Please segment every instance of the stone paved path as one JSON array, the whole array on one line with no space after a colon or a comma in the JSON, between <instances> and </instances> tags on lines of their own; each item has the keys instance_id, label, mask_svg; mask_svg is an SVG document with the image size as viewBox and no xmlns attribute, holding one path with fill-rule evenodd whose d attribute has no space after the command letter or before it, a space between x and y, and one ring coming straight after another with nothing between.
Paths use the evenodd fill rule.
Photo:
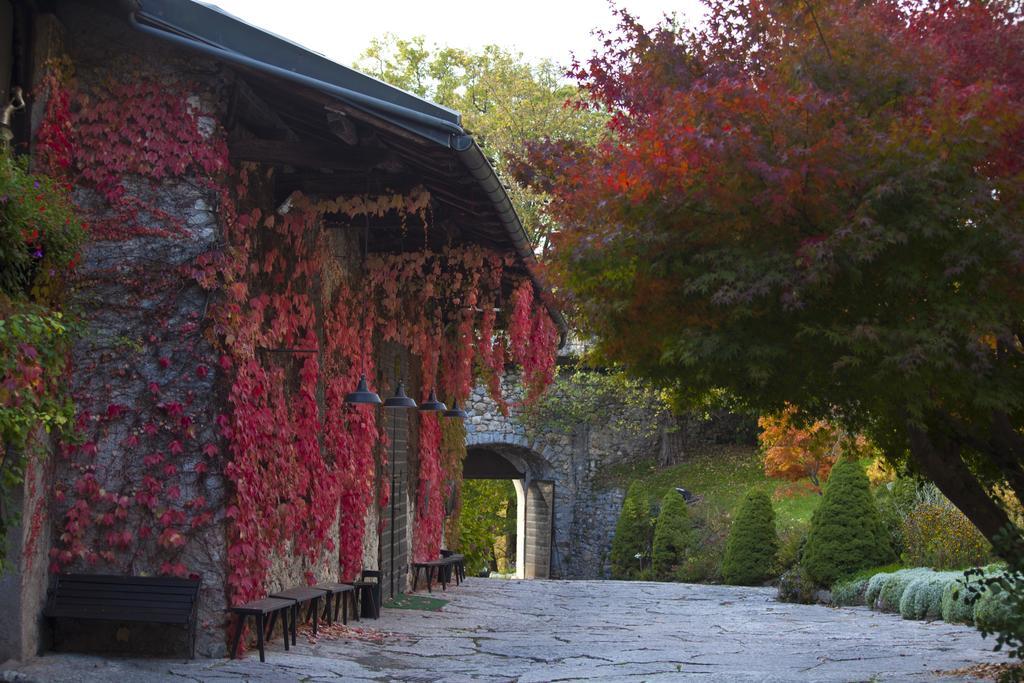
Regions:
<instances>
[{"instance_id":1,"label":"stone paved path","mask_svg":"<svg viewBox=\"0 0 1024 683\"><path fill-rule=\"evenodd\" d=\"M287 654L278 638L263 665L252 654L243 660L115 660L73 655L48 655L20 668L27 680L82 683L97 681L202 681L206 682L384 680L413 681L651 681L674 680L717 681L900 681L949 680L933 673L977 663L1005 661L972 628L911 621L859 608L841 609L775 603L772 589L649 583L471 580L438 596L452 599L442 612L387 610L379 622L361 622L395 634L382 643L303 639Z\"/></svg>"}]
</instances>

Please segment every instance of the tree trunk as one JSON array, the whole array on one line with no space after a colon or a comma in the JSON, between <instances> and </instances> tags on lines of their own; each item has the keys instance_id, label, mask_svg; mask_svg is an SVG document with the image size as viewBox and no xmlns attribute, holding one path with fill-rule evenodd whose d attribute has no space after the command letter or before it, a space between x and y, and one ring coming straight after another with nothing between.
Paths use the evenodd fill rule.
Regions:
<instances>
[{"instance_id":1,"label":"tree trunk","mask_svg":"<svg viewBox=\"0 0 1024 683\"><path fill-rule=\"evenodd\" d=\"M1006 512L989 496L961 458L959 445L916 427L909 426L910 456L920 472L932 480L949 500L961 510L990 541L1011 522Z\"/></svg>"}]
</instances>

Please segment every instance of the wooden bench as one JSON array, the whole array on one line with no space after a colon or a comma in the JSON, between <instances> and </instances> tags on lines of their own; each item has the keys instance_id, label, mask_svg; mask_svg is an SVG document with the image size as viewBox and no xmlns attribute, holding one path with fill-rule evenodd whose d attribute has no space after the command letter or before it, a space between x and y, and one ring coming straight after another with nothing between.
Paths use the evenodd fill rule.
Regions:
<instances>
[{"instance_id":1,"label":"wooden bench","mask_svg":"<svg viewBox=\"0 0 1024 683\"><path fill-rule=\"evenodd\" d=\"M441 558L441 559L412 563L414 574L414 583L413 590L415 591L418 585L418 581L421 569L425 571L427 582L428 592L432 592L432 585L435 573L444 590L446 590L448 580L447 573L451 566L451 561L447 558Z\"/></svg>"},{"instance_id":2,"label":"wooden bench","mask_svg":"<svg viewBox=\"0 0 1024 683\"><path fill-rule=\"evenodd\" d=\"M293 588L272 593L269 598L285 599L293 601L292 610L291 630L292 644L297 644L297 624L302 604L309 603L313 622L313 634L317 636L319 611L319 600L326 595L326 591L316 588L307 586ZM287 639L287 628L284 635Z\"/></svg>"},{"instance_id":3,"label":"wooden bench","mask_svg":"<svg viewBox=\"0 0 1024 683\"><path fill-rule=\"evenodd\" d=\"M356 596L356 588L350 584L327 582L320 582L313 587L325 591L325 607L323 615L329 625L338 618L339 606L341 611L342 623L347 624L349 604L351 605L352 613L358 622L359 618ZM333 611L332 608L332 598L333 600Z\"/></svg>"},{"instance_id":4,"label":"wooden bench","mask_svg":"<svg viewBox=\"0 0 1024 683\"><path fill-rule=\"evenodd\" d=\"M265 639L272 632L276 619L280 614L286 650L289 650L289 642L288 617L289 613L296 604L294 600L274 598L267 598L247 603L243 605L229 608L228 612L238 616L238 621L232 642L230 653L231 660L236 658L238 645L244 628L246 617L253 616L256 625L257 641L261 662L265 662ZM269 627L266 622L267 615L271 616Z\"/></svg>"},{"instance_id":5,"label":"wooden bench","mask_svg":"<svg viewBox=\"0 0 1024 683\"><path fill-rule=\"evenodd\" d=\"M442 559L448 560L454 573L456 586L466 579L465 570L465 559L464 555L450 550L441 549Z\"/></svg>"},{"instance_id":6,"label":"wooden bench","mask_svg":"<svg viewBox=\"0 0 1024 683\"><path fill-rule=\"evenodd\" d=\"M188 640L190 656L195 657L197 602L201 580L170 577L154 577L90 574L59 574L43 613L52 623L56 634L56 621L62 619L94 620L177 625L184 628Z\"/></svg>"}]
</instances>

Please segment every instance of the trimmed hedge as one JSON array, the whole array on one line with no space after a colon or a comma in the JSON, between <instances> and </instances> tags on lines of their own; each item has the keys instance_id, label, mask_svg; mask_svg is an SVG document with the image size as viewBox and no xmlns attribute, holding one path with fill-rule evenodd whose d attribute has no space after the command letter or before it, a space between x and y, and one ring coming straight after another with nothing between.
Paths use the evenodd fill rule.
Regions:
<instances>
[{"instance_id":1,"label":"trimmed hedge","mask_svg":"<svg viewBox=\"0 0 1024 683\"><path fill-rule=\"evenodd\" d=\"M838 606L856 606L865 605L866 593L870 579L861 577L837 581L831 589L832 603Z\"/></svg>"},{"instance_id":2,"label":"trimmed hedge","mask_svg":"<svg viewBox=\"0 0 1024 683\"><path fill-rule=\"evenodd\" d=\"M913 580L908 584L901 597L899 607L900 614L904 619L933 621L942 617L942 599L946 587L962 576L961 572L936 572L929 576L925 576Z\"/></svg>"},{"instance_id":3,"label":"trimmed hedge","mask_svg":"<svg viewBox=\"0 0 1024 683\"><path fill-rule=\"evenodd\" d=\"M677 569L683 562L692 542L693 530L688 508L684 498L674 488L670 488L662 500L654 531L652 558L652 567L655 578L662 580L670 580Z\"/></svg>"},{"instance_id":4,"label":"trimmed hedge","mask_svg":"<svg viewBox=\"0 0 1024 683\"><path fill-rule=\"evenodd\" d=\"M812 517L810 530L801 563L808 576L821 586L830 586L840 578L854 573L859 570L888 563L895 557L890 545L889 535L882 525L877 507L870 491L868 480L861 465L854 460L841 460L832 470L821 502Z\"/></svg>"},{"instance_id":5,"label":"trimmed hedge","mask_svg":"<svg viewBox=\"0 0 1024 683\"><path fill-rule=\"evenodd\" d=\"M778 540L775 524L774 510L767 492L755 489L748 492L735 518L727 541L722 570L725 583L733 585L760 585L770 578L778 550Z\"/></svg>"},{"instance_id":6,"label":"trimmed hedge","mask_svg":"<svg viewBox=\"0 0 1024 683\"><path fill-rule=\"evenodd\" d=\"M872 609L876 609L879 597L884 584L894 572L882 572L872 576L869 580L865 593L865 604Z\"/></svg>"},{"instance_id":7,"label":"trimmed hedge","mask_svg":"<svg viewBox=\"0 0 1024 683\"><path fill-rule=\"evenodd\" d=\"M897 571L893 573L883 582L877 602L878 609L887 612L899 612L901 600L905 591L912 581L923 578L929 578L936 573L932 570L925 568L911 568Z\"/></svg>"}]
</instances>

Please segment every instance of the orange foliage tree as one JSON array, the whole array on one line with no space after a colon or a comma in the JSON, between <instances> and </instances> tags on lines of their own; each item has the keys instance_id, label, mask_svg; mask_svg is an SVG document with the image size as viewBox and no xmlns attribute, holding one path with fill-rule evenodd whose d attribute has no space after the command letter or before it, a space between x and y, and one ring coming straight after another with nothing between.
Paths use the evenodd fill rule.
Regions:
<instances>
[{"instance_id":1,"label":"orange foliage tree","mask_svg":"<svg viewBox=\"0 0 1024 683\"><path fill-rule=\"evenodd\" d=\"M825 420L819 420L802 427L796 419L797 410L791 405L779 414L760 417L759 422L759 442L764 454L765 474L770 477L794 482L807 478L819 494L834 464L840 456L862 457L870 447L866 439L858 435L851 435L839 427Z\"/></svg>"}]
</instances>

